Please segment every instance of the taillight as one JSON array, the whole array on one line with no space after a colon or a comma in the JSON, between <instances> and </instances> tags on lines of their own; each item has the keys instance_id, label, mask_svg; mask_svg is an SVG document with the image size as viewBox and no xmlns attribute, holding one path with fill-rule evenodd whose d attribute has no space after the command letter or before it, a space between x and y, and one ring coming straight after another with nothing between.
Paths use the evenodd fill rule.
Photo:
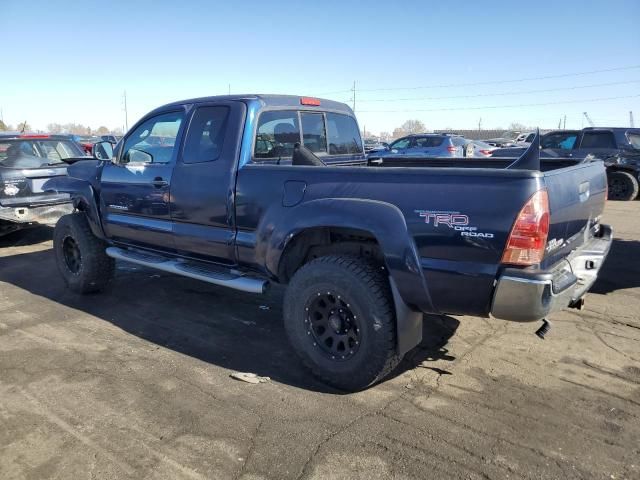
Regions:
<instances>
[{"instance_id":1,"label":"taillight","mask_svg":"<svg viewBox=\"0 0 640 480\"><path fill-rule=\"evenodd\" d=\"M516 265L528 266L540 263L543 258L546 246L549 229L549 206L547 190L539 190L528 200L518 215L509 236L502 258L502 263Z\"/></svg>"},{"instance_id":2,"label":"taillight","mask_svg":"<svg viewBox=\"0 0 640 480\"><path fill-rule=\"evenodd\" d=\"M480 153L486 156L491 156L492 152L492 150L483 149L479 149Z\"/></svg>"},{"instance_id":3,"label":"taillight","mask_svg":"<svg viewBox=\"0 0 640 480\"><path fill-rule=\"evenodd\" d=\"M447 147L448 152L451 153L455 153L457 151L457 147L453 146L448 146L450 147Z\"/></svg>"}]
</instances>

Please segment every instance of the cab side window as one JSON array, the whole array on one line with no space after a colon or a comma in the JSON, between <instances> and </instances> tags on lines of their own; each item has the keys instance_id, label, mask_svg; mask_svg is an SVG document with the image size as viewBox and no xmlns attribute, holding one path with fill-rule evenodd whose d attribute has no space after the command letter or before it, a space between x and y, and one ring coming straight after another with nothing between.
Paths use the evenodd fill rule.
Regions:
<instances>
[{"instance_id":1,"label":"cab side window","mask_svg":"<svg viewBox=\"0 0 640 480\"><path fill-rule=\"evenodd\" d=\"M217 160L221 154L226 132L227 120L229 113L229 108L225 106L211 106L209 107L201 107L196 110L191 120L185 141L185 145L182 157L184 163L199 163L213 161Z\"/></svg>"},{"instance_id":2,"label":"cab side window","mask_svg":"<svg viewBox=\"0 0 640 480\"><path fill-rule=\"evenodd\" d=\"M171 162L174 155L176 139L184 117L183 112L172 112L159 115L148 119L140 125L126 138L120 163L134 163L138 164L143 163L158 163L163 164Z\"/></svg>"},{"instance_id":3,"label":"cab side window","mask_svg":"<svg viewBox=\"0 0 640 480\"><path fill-rule=\"evenodd\" d=\"M542 139L541 144L542 148L572 150L576 142L577 137L577 133L558 133L556 134L551 134L546 136Z\"/></svg>"}]
</instances>

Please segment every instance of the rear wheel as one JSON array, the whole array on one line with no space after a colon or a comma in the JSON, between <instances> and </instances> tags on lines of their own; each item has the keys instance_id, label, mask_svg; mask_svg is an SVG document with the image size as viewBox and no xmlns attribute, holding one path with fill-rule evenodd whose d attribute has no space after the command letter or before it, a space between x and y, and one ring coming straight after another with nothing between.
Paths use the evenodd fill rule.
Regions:
<instances>
[{"instance_id":1,"label":"rear wheel","mask_svg":"<svg viewBox=\"0 0 640 480\"><path fill-rule=\"evenodd\" d=\"M638 195L639 189L639 185L638 181L631 173L623 171L607 172L608 190L608 198L611 200L616 200L629 201L635 199Z\"/></svg>"},{"instance_id":2,"label":"rear wheel","mask_svg":"<svg viewBox=\"0 0 640 480\"><path fill-rule=\"evenodd\" d=\"M93 235L85 215L81 213L74 213L61 217L55 226L53 242L58 269L68 287L76 293L89 293L103 290L113 278L116 262L105 254L106 246L105 242Z\"/></svg>"},{"instance_id":3,"label":"rear wheel","mask_svg":"<svg viewBox=\"0 0 640 480\"><path fill-rule=\"evenodd\" d=\"M381 269L357 257L345 255L333 255L318 258L303 266L293 277L286 292L284 302L284 318L286 330L292 346L305 365L318 377L325 382L343 390L353 391L363 389L384 377L397 365L399 358L396 352L395 318L392 297L388 281Z\"/></svg>"}]
</instances>

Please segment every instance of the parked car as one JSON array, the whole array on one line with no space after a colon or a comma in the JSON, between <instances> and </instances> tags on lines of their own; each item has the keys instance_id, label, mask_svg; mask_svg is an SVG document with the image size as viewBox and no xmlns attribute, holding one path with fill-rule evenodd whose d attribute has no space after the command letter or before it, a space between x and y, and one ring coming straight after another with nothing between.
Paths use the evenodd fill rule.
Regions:
<instances>
[{"instance_id":1,"label":"parked car","mask_svg":"<svg viewBox=\"0 0 640 480\"><path fill-rule=\"evenodd\" d=\"M541 136L541 156L545 158L558 158L567 157L575 159L588 159L592 157L603 159L607 168L609 198L613 200L632 200L638 197L640 172L640 128L630 128L616 127L612 128L591 127L580 130L561 130L549 132ZM518 157L526 148L516 148L504 149L494 152L494 156L507 157Z\"/></svg>"},{"instance_id":2,"label":"parked car","mask_svg":"<svg viewBox=\"0 0 640 480\"><path fill-rule=\"evenodd\" d=\"M527 145L531 143L535 137L536 133L537 132L526 132L520 134L516 137L515 142L518 145Z\"/></svg>"},{"instance_id":3,"label":"parked car","mask_svg":"<svg viewBox=\"0 0 640 480\"><path fill-rule=\"evenodd\" d=\"M76 141L80 144L84 151L87 155L91 155L92 151L93 145L104 140L98 136L94 136L88 135L90 136L78 136Z\"/></svg>"},{"instance_id":4,"label":"parked car","mask_svg":"<svg viewBox=\"0 0 640 480\"><path fill-rule=\"evenodd\" d=\"M48 179L66 176L67 159L84 156L83 151L67 136L32 134L0 134L0 236L35 224L54 225L60 216L71 212L73 208L68 194L45 192L42 187Z\"/></svg>"},{"instance_id":5,"label":"parked car","mask_svg":"<svg viewBox=\"0 0 640 480\"><path fill-rule=\"evenodd\" d=\"M100 137L100 141L107 141L115 145L121 137L118 137L114 135L101 135Z\"/></svg>"},{"instance_id":6,"label":"parked car","mask_svg":"<svg viewBox=\"0 0 640 480\"><path fill-rule=\"evenodd\" d=\"M515 146L518 139L522 137L522 132L509 130L504 133L502 137L487 139L482 140L487 144L500 148Z\"/></svg>"},{"instance_id":7,"label":"parked car","mask_svg":"<svg viewBox=\"0 0 640 480\"><path fill-rule=\"evenodd\" d=\"M70 289L81 294L102 290L112 281L116 259L248 292L262 294L270 283L287 284L282 317L293 350L317 376L341 389L360 390L385 376L421 340L423 313L491 316L512 321L537 321L566 306L578 306L595 279L611 245L611 228L600 223L605 203L606 180L603 162L541 166L537 143L516 162L486 159L492 168L481 168L465 159L424 159L418 168L368 168L355 115L347 105L329 100L281 95L245 95L202 98L166 104L143 117L123 138L109 161L78 162L68 168L68 177L49 181L45 188L70 194L77 212L61 218L54 231L53 251L61 276ZM170 145L155 145L145 141L160 132L175 139ZM445 143L454 138L419 135L415 138L440 138ZM402 161L412 162L419 157L396 155Z\"/></svg>"},{"instance_id":8,"label":"parked car","mask_svg":"<svg viewBox=\"0 0 640 480\"><path fill-rule=\"evenodd\" d=\"M478 140L473 140L469 141L473 144L473 157L491 157L493 153L497 150L497 147L488 144L482 141Z\"/></svg>"},{"instance_id":9,"label":"parked car","mask_svg":"<svg viewBox=\"0 0 640 480\"><path fill-rule=\"evenodd\" d=\"M437 157L470 157L474 156L474 146L470 141L461 136L450 134L423 134L415 134L400 138L391 143L387 148L369 153L377 158L389 156L405 155Z\"/></svg>"},{"instance_id":10,"label":"parked car","mask_svg":"<svg viewBox=\"0 0 640 480\"><path fill-rule=\"evenodd\" d=\"M364 139L364 149L365 153L367 153L384 150L388 148L389 144L385 142L380 141L374 138Z\"/></svg>"}]
</instances>

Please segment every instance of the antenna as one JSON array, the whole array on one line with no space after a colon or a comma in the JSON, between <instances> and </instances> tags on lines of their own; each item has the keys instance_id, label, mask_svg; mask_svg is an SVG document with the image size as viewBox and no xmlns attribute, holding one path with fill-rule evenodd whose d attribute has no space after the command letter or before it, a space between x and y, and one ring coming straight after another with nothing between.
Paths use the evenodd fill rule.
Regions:
<instances>
[{"instance_id":1,"label":"antenna","mask_svg":"<svg viewBox=\"0 0 640 480\"><path fill-rule=\"evenodd\" d=\"M589 116L587 112L583 112L583 114L587 121L591 127L595 127L595 125L594 123Z\"/></svg>"}]
</instances>

